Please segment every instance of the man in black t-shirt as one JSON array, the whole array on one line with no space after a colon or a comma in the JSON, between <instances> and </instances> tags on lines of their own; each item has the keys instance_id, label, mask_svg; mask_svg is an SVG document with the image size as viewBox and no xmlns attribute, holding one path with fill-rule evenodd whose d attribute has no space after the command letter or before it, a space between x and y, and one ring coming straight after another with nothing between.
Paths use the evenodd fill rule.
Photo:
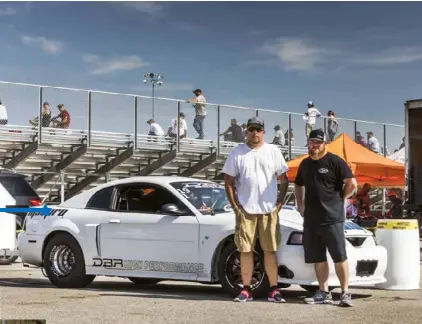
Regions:
<instances>
[{"instance_id":1,"label":"man in black t-shirt","mask_svg":"<svg viewBox=\"0 0 422 324\"><path fill-rule=\"evenodd\" d=\"M310 132L308 143L308 150L309 156L300 163L295 181L295 193L297 206L304 219L303 242L305 262L314 264L317 278L319 283L319 289L313 297L305 299L305 302L312 304L321 304L332 303L332 296L328 289L328 281L329 269L327 261L327 248L335 265L335 269L341 285L342 292L340 306L352 306L351 296L348 292L348 267L344 229L345 214L344 201L356 191L357 185L351 170L345 161L338 156L326 151L326 137L322 130L318 129Z\"/></svg>"}]
</instances>

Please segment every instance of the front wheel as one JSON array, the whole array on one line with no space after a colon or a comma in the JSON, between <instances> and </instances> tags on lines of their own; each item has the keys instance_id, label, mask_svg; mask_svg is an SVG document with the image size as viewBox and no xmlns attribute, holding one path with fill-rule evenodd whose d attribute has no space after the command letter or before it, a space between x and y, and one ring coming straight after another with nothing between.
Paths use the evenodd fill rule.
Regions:
<instances>
[{"instance_id":1,"label":"front wheel","mask_svg":"<svg viewBox=\"0 0 422 324\"><path fill-rule=\"evenodd\" d=\"M218 270L220 282L224 291L225 291L231 296L236 298L242 289L242 280L240 264L240 255L234 242L230 242L223 250L221 254ZM254 260L254 267L252 276L251 287L253 296L257 298L267 296L269 291L269 284L267 276L265 272L263 251L257 246L253 254Z\"/></svg>"},{"instance_id":2,"label":"front wheel","mask_svg":"<svg viewBox=\"0 0 422 324\"><path fill-rule=\"evenodd\" d=\"M85 262L83 252L79 244L74 237L66 233L59 233L50 239L46 245L43 258L44 266L47 276L54 285L60 288L83 288L90 284L95 279L95 275L86 275L85 268Z\"/></svg>"}]
</instances>

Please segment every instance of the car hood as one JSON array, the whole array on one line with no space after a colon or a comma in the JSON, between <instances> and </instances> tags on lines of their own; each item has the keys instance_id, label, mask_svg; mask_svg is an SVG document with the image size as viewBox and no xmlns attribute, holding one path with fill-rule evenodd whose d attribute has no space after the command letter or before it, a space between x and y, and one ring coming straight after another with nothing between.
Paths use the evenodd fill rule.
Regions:
<instances>
[{"instance_id":1,"label":"car hood","mask_svg":"<svg viewBox=\"0 0 422 324\"><path fill-rule=\"evenodd\" d=\"M281 208L279 215L279 222L281 226L287 227L293 230L302 231L303 229L303 218L298 211L294 208ZM345 237L362 237L373 236L372 232L363 228L350 220L345 220ZM210 222L207 223L213 223L215 222L220 224L222 222L229 226L235 226L235 217L233 212L227 212L218 214L208 219Z\"/></svg>"}]
</instances>

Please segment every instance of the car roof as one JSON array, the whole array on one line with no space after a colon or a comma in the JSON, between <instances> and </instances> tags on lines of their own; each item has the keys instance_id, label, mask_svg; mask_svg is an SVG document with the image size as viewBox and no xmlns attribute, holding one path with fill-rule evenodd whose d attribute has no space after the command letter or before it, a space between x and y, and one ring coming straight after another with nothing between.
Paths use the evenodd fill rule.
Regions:
<instances>
[{"instance_id":1,"label":"car roof","mask_svg":"<svg viewBox=\"0 0 422 324\"><path fill-rule=\"evenodd\" d=\"M100 190L106 188L113 186L124 184L136 183L141 182L147 182L153 184L163 185L167 185L174 182L205 182L209 183L213 181L203 179L199 179L186 177L174 176L137 176L131 177L110 181L87 190L81 193L76 195L64 202L58 205L64 207L70 207L83 208L94 194Z\"/></svg>"}]
</instances>

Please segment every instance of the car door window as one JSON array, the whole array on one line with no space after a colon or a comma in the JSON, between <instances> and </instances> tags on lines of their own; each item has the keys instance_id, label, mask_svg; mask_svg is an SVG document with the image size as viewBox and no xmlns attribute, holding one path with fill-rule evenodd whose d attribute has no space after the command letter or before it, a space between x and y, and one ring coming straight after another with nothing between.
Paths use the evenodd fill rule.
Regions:
<instances>
[{"instance_id":1,"label":"car door window","mask_svg":"<svg viewBox=\"0 0 422 324\"><path fill-rule=\"evenodd\" d=\"M124 186L120 187L116 201L116 210L121 211L145 213L154 213L161 214L161 208L166 204L174 204L181 209L188 210L172 193L161 187L154 185L132 185L130 186Z\"/></svg>"}]
</instances>

